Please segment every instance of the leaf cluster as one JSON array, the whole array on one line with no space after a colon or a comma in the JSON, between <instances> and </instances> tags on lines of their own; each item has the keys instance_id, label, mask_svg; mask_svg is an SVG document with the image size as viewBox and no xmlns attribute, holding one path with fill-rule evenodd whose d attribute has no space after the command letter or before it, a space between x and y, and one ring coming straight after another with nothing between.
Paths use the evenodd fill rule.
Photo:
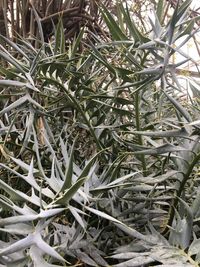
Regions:
<instances>
[{"instance_id":1,"label":"leaf cluster","mask_svg":"<svg viewBox=\"0 0 200 267\"><path fill-rule=\"evenodd\" d=\"M154 21L150 19L151 32L147 33L132 21L132 12L127 3L119 2L116 6L117 13L112 13L103 3L99 6L104 23L109 33L106 42L93 32L89 41L86 37L87 29L82 27L77 36L66 47L63 21L59 20L55 29L55 37L47 43L43 41L40 48L21 38L17 44L4 36L0 36L1 41L7 46L1 46L0 53L2 64L0 68L1 105L0 118L0 201L1 207L0 230L1 234L0 249L0 262L2 266L78 266L152 266L198 266L200 261L199 250L199 170L198 166L200 157L199 130L199 102L197 98L187 95L184 86L180 81L180 76L187 80L189 87L195 95L199 93L199 81L184 74L181 70L185 63L191 61L197 66L197 62L181 50L188 40L194 38L199 30L195 26L198 18L191 18L189 10L191 1L187 0L176 6L170 20L164 19L164 12L168 7L164 1L159 1L154 12ZM172 59L176 55L180 55L184 58L175 64Z\"/></svg>"}]
</instances>

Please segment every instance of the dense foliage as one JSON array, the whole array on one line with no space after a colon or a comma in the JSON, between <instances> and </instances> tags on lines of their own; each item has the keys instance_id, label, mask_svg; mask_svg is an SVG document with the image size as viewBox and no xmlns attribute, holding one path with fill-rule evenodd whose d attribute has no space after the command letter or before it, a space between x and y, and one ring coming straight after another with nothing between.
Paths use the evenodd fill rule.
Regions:
<instances>
[{"instance_id":1,"label":"dense foliage","mask_svg":"<svg viewBox=\"0 0 200 267\"><path fill-rule=\"evenodd\" d=\"M0 266L34 266L39 267L70 266L197 266L200 262L200 234L199 225L200 217L199 206L200 202L199 169L200 150L199 135L199 82L192 77L193 71L184 71L185 63L192 62L198 71L198 63L181 49L190 39L196 37L199 31L198 20L189 10L191 1L178 2L169 18L165 17L168 3L160 0L154 7L154 11L147 28L133 21L131 7L123 2L118 2L110 8L102 4L98 7L99 17L102 21L104 29L101 34L91 31L87 23L81 26L73 38L66 41L65 26L61 17L55 26L53 37L46 42L42 30L38 30L39 37L36 42L28 41L21 37L10 39L1 34L0 99L0 160L0 202L1 206L0 231ZM35 14L38 29L42 29L41 20ZM175 56L181 59L177 63L172 60Z\"/></svg>"}]
</instances>

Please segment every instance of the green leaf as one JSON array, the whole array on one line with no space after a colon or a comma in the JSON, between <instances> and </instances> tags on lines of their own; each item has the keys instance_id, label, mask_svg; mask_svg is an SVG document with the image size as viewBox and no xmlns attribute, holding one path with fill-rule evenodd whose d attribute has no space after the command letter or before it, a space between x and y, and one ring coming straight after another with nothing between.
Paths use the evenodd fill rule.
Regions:
<instances>
[{"instance_id":1,"label":"green leaf","mask_svg":"<svg viewBox=\"0 0 200 267\"><path fill-rule=\"evenodd\" d=\"M101 185L95 188L90 190L92 192L97 193L95 192L101 193L99 192L107 191L111 189L116 188L120 186L122 188L124 186L131 185L131 181L130 183L125 183L123 182L133 177L136 173L132 173L127 175L126 175L119 178L118 178L112 182L105 185Z\"/></svg>"},{"instance_id":2,"label":"green leaf","mask_svg":"<svg viewBox=\"0 0 200 267\"><path fill-rule=\"evenodd\" d=\"M74 154L75 145L77 138L75 138L74 142L71 148L71 153L69 161L67 168L67 171L65 175L65 179L59 193L61 193L65 191L65 190L70 188L72 185L73 168Z\"/></svg>"},{"instance_id":3,"label":"green leaf","mask_svg":"<svg viewBox=\"0 0 200 267\"><path fill-rule=\"evenodd\" d=\"M173 36L175 31L176 25L180 19L182 17L189 7L191 3L191 0L187 0L183 2L183 3L179 8L179 5L180 1L178 0L178 1L175 8L174 12L170 21L168 32L168 41L169 39L168 43L171 45L173 40Z\"/></svg>"},{"instance_id":4,"label":"green leaf","mask_svg":"<svg viewBox=\"0 0 200 267\"><path fill-rule=\"evenodd\" d=\"M136 155L142 154L145 155L159 155L167 153L175 152L180 151L187 151L187 149L183 147L177 146L171 145L173 144L163 144L165 145L161 145L161 146L150 149L143 150L139 151L131 152Z\"/></svg>"},{"instance_id":5,"label":"green leaf","mask_svg":"<svg viewBox=\"0 0 200 267\"><path fill-rule=\"evenodd\" d=\"M162 23L163 17L164 5L164 1L163 0L159 0L158 2L156 11L157 17L160 23Z\"/></svg>"},{"instance_id":6,"label":"green leaf","mask_svg":"<svg viewBox=\"0 0 200 267\"><path fill-rule=\"evenodd\" d=\"M131 34L135 41L135 43L139 42L143 44L144 43L148 42L149 40L149 39L139 32L138 28L135 24L131 18L130 12L129 11L127 3L126 6L126 10L124 7L122 3L120 5L120 9L124 17L124 21L128 28Z\"/></svg>"},{"instance_id":7,"label":"green leaf","mask_svg":"<svg viewBox=\"0 0 200 267\"><path fill-rule=\"evenodd\" d=\"M177 14L178 12L177 16L178 21L184 14L190 6L192 2L192 0L187 0L183 2L179 8Z\"/></svg>"},{"instance_id":8,"label":"green leaf","mask_svg":"<svg viewBox=\"0 0 200 267\"><path fill-rule=\"evenodd\" d=\"M85 31L85 30L84 26L80 31L77 37L77 38L74 39L72 46L72 50L69 58L74 58L76 54L77 53L81 42Z\"/></svg>"},{"instance_id":9,"label":"green leaf","mask_svg":"<svg viewBox=\"0 0 200 267\"><path fill-rule=\"evenodd\" d=\"M183 137L189 138L189 134L186 130L185 127L183 127L179 130L163 131L132 131L131 134L144 135L144 136L159 137L180 137L185 138Z\"/></svg>"},{"instance_id":10,"label":"green leaf","mask_svg":"<svg viewBox=\"0 0 200 267\"><path fill-rule=\"evenodd\" d=\"M183 108L183 107L176 99L171 96L166 92L164 90L164 93L173 105L182 115L188 122L191 122L192 120L190 115L187 110Z\"/></svg>"},{"instance_id":11,"label":"green leaf","mask_svg":"<svg viewBox=\"0 0 200 267\"><path fill-rule=\"evenodd\" d=\"M3 181L1 179L0 182L0 188L6 191L9 195L11 200L16 201L23 201L27 199L27 196L23 193L19 191L14 189L9 185Z\"/></svg>"},{"instance_id":12,"label":"green leaf","mask_svg":"<svg viewBox=\"0 0 200 267\"><path fill-rule=\"evenodd\" d=\"M42 25L40 18L37 11L36 10L34 5L32 2L30 3L35 16L35 20L36 20L40 36L42 45L45 43L44 40L44 36L43 32Z\"/></svg>"},{"instance_id":13,"label":"green leaf","mask_svg":"<svg viewBox=\"0 0 200 267\"><path fill-rule=\"evenodd\" d=\"M56 27L55 42L54 54L61 54L65 53L65 36L64 32L63 21L62 17L60 17L58 23Z\"/></svg>"},{"instance_id":14,"label":"green leaf","mask_svg":"<svg viewBox=\"0 0 200 267\"><path fill-rule=\"evenodd\" d=\"M176 38L176 40L181 37L186 35L190 35L193 29L194 29L194 25L195 21L194 19L192 20L191 20L185 28L183 32L182 30L181 32Z\"/></svg>"},{"instance_id":15,"label":"green leaf","mask_svg":"<svg viewBox=\"0 0 200 267\"><path fill-rule=\"evenodd\" d=\"M28 71L27 70L25 66L23 65L25 64L23 64L17 60L7 52L5 53L6 52L1 52L0 50L0 57L4 58L4 60L8 63L9 63L14 66L15 66L17 70L24 74L26 74L24 73Z\"/></svg>"},{"instance_id":16,"label":"green leaf","mask_svg":"<svg viewBox=\"0 0 200 267\"><path fill-rule=\"evenodd\" d=\"M59 204L67 206L69 202L72 198L77 192L78 190L88 178L89 177L84 177L82 178L77 180L70 188L65 190L64 193L52 202L51 205L54 204Z\"/></svg>"},{"instance_id":17,"label":"green leaf","mask_svg":"<svg viewBox=\"0 0 200 267\"><path fill-rule=\"evenodd\" d=\"M107 67L108 70L112 72L111 73L115 76L116 75L116 71L114 67L113 68L111 64L107 62L106 58L104 58L102 54L94 47L96 46L91 45L91 46L93 50L94 51L90 53L100 62L106 67Z\"/></svg>"},{"instance_id":18,"label":"green leaf","mask_svg":"<svg viewBox=\"0 0 200 267\"><path fill-rule=\"evenodd\" d=\"M92 165L94 165L94 162L100 154L104 152L106 150L103 150L99 152L91 158L87 164L82 171L79 177L78 176L78 180L83 178L84 177L88 176L89 173L92 168Z\"/></svg>"},{"instance_id":19,"label":"green leaf","mask_svg":"<svg viewBox=\"0 0 200 267\"><path fill-rule=\"evenodd\" d=\"M6 43L12 47L20 54L24 57L24 60L25 58L28 63L29 59L29 58L19 46L20 45L18 45L15 43L11 41L11 40L0 34L0 39L6 42Z\"/></svg>"},{"instance_id":20,"label":"green leaf","mask_svg":"<svg viewBox=\"0 0 200 267\"><path fill-rule=\"evenodd\" d=\"M118 24L115 20L112 15L104 5L102 5L102 8L101 13L109 29L111 34L112 34L114 40L125 40L129 39L127 37L122 31L118 25Z\"/></svg>"},{"instance_id":21,"label":"green leaf","mask_svg":"<svg viewBox=\"0 0 200 267\"><path fill-rule=\"evenodd\" d=\"M42 45L41 48L37 52L34 58L31 63L30 69L29 71L30 75L33 75L35 72L40 63L41 63L40 58L42 53L43 47Z\"/></svg>"}]
</instances>

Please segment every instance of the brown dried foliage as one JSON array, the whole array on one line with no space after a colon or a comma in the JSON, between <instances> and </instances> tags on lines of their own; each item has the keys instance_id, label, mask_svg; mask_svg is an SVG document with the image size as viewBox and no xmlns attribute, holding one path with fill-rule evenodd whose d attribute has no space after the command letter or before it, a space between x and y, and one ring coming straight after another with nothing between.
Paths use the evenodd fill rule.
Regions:
<instances>
[{"instance_id":1,"label":"brown dried foliage","mask_svg":"<svg viewBox=\"0 0 200 267\"><path fill-rule=\"evenodd\" d=\"M39 36L38 21L41 23L45 41L48 42L54 32L54 28L61 17L62 17L66 40L70 40L79 33L81 26L87 26L87 30L99 36L107 36L103 30L102 22L99 10L98 4L102 3L106 6L112 9L113 5L113 1L85 0L44 0L40 1L36 0L2 0L0 6L0 18L1 34L6 36L11 39L16 41L19 35L25 38L38 39Z\"/></svg>"}]
</instances>

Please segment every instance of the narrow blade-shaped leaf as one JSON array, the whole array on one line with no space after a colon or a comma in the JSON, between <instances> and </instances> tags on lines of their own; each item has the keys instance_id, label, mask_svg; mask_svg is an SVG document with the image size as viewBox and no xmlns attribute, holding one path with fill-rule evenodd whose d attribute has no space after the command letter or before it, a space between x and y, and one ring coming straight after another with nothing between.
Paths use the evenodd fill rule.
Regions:
<instances>
[{"instance_id":1,"label":"narrow blade-shaped leaf","mask_svg":"<svg viewBox=\"0 0 200 267\"><path fill-rule=\"evenodd\" d=\"M86 181L87 177L83 177L83 178L77 180L69 189L65 190L64 194L57 198L52 204L59 204L68 205L68 203L77 192L80 187L82 186L85 181Z\"/></svg>"},{"instance_id":2,"label":"narrow blade-shaped leaf","mask_svg":"<svg viewBox=\"0 0 200 267\"><path fill-rule=\"evenodd\" d=\"M65 175L65 179L59 193L61 193L67 189L69 189L72 185L73 168L74 154L75 145L76 141L76 137L75 139L71 149L71 153L68 166L67 167L67 171Z\"/></svg>"}]
</instances>

